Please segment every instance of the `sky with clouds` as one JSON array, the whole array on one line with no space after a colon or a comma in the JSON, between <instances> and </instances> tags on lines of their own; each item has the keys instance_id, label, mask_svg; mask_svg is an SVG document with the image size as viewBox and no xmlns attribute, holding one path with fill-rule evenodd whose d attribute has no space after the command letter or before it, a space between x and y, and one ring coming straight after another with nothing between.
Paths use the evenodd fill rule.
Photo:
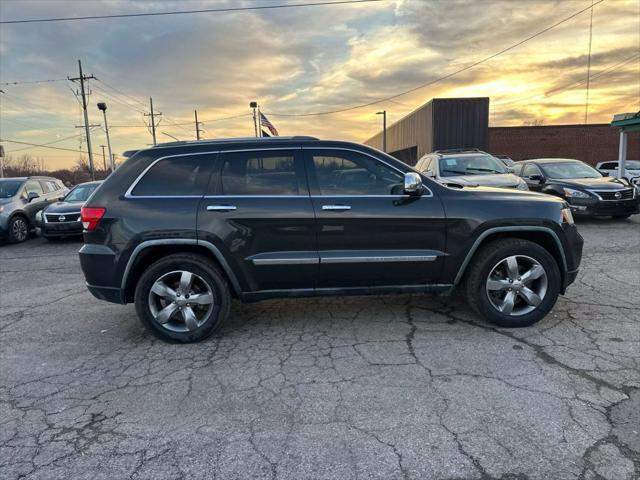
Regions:
<instances>
[{"instance_id":1,"label":"sky with clouds","mask_svg":"<svg viewBox=\"0 0 640 480\"><path fill-rule=\"evenodd\" d=\"M322 137L363 141L379 131L381 120L376 111L387 109L389 123L397 120L433 97L491 97L490 125L556 124L583 123L589 40L589 11L487 62L407 94L369 106L328 115L306 115L370 103L434 81L504 49L589 6L592 0L389 0L373 3L238 12L43 23L0 25L0 115L0 138L75 149L87 149L81 131L81 110L74 92L78 86L66 80L5 86L7 82L63 79L77 74L77 59L82 59L84 71L98 78L90 82L90 123L103 123L96 102L107 102L114 153L151 144L151 136L145 124L149 96L153 97L155 109L163 113L158 130L158 142L194 138L193 112L196 108L207 138L253 135L253 126L248 103L256 99L282 135L310 134ZM606 0L594 7L591 67L589 123L609 122L614 113L640 110L640 0ZM0 0L0 20L150 12L296 3L304 0L135 1L113 0ZM49 168L72 166L80 154L4 142L5 150L14 156L27 153L43 158ZM96 126L91 133L95 151L105 142L104 132Z\"/></svg>"}]
</instances>

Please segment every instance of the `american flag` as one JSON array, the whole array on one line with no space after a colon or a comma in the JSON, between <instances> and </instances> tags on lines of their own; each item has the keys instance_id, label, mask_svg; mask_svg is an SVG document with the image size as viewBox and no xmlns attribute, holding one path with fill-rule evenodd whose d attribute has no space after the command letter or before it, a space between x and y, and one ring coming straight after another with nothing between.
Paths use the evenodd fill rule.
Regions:
<instances>
[{"instance_id":1,"label":"american flag","mask_svg":"<svg viewBox=\"0 0 640 480\"><path fill-rule=\"evenodd\" d=\"M279 135L277 130L273 125L266 117L265 115L260 112L260 121L261 125L269 129L269 130L273 136L277 136Z\"/></svg>"}]
</instances>

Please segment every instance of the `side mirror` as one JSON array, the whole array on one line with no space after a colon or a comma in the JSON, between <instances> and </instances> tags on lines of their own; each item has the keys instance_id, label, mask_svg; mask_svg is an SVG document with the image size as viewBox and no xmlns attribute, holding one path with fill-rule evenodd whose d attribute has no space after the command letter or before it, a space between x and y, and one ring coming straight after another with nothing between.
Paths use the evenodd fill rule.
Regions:
<instances>
[{"instance_id":1,"label":"side mirror","mask_svg":"<svg viewBox=\"0 0 640 480\"><path fill-rule=\"evenodd\" d=\"M39 198L41 196L36 192L29 192L27 198L27 200L29 203L35 199Z\"/></svg>"},{"instance_id":2,"label":"side mirror","mask_svg":"<svg viewBox=\"0 0 640 480\"><path fill-rule=\"evenodd\" d=\"M544 183L544 177L543 179L542 175L536 174L528 176L528 179L533 182L537 182L541 184Z\"/></svg>"},{"instance_id":3,"label":"side mirror","mask_svg":"<svg viewBox=\"0 0 640 480\"><path fill-rule=\"evenodd\" d=\"M419 174L414 172L405 173L404 180L404 192L413 195L419 194L423 191L423 186L421 178Z\"/></svg>"},{"instance_id":4,"label":"side mirror","mask_svg":"<svg viewBox=\"0 0 640 480\"><path fill-rule=\"evenodd\" d=\"M65 197L66 196L60 196L58 199L58 201L63 201Z\"/></svg>"},{"instance_id":5,"label":"side mirror","mask_svg":"<svg viewBox=\"0 0 640 480\"><path fill-rule=\"evenodd\" d=\"M600 172L604 177L608 177L609 176L609 172L605 171L600 171Z\"/></svg>"}]
</instances>

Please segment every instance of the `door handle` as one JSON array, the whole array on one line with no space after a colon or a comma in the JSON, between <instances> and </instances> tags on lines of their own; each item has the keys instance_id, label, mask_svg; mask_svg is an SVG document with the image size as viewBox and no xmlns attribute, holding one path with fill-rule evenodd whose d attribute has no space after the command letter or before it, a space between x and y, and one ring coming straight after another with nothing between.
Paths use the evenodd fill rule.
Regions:
<instances>
[{"instance_id":1,"label":"door handle","mask_svg":"<svg viewBox=\"0 0 640 480\"><path fill-rule=\"evenodd\" d=\"M334 211L343 211L350 210L352 206L344 205L323 205L321 210Z\"/></svg>"},{"instance_id":2,"label":"door handle","mask_svg":"<svg viewBox=\"0 0 640 480\"><path fill-rule=\"evenodd\" d=\"M237 207L232 205L210 205L206 207L207 212L208 211L221 211L219 212L233 211L237 209Z\"/></svg>"}]
</instances>

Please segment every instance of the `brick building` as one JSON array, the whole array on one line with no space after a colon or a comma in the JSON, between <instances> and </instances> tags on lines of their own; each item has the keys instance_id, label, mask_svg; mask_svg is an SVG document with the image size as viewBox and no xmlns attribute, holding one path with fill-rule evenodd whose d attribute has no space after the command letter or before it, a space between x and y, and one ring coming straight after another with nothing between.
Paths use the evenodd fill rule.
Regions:
<instances>
[{"instance_id":1,"label":"brick building","mask_svg":"<svg viewBox=\"0 0 640 480\"><path fill-rule=\"evenodd\" d=\"M594 165L599 161L614 160L618 159L619 137L619 130L607 124L528 126L516 127L489 127L488 149L491 153L508 155L515 160L520 160L529 158L554 157L575 158ZM640 133L630 133L628 139L627 159L640 159Z\"/></svg>"},{"instance_id":2,"label":"brick building","mask_svg":"<svg viewBox=\"0 0 640 480\"><path fill-rule=\"evenodd\" d=\"M387 128L387 152L412 166L425 154L437 149L476 147L494 154L508 155L515 160L546 157L573 158L595 165L598 161L618 160L620 130L605 124L493 127L488 127L489 111L489 98L473 98L433 99ZM628 134L627 159L640 160L640 131ZM364 143L382 149L383 133L379 132Z\"/></svg>"}]
</instances>

